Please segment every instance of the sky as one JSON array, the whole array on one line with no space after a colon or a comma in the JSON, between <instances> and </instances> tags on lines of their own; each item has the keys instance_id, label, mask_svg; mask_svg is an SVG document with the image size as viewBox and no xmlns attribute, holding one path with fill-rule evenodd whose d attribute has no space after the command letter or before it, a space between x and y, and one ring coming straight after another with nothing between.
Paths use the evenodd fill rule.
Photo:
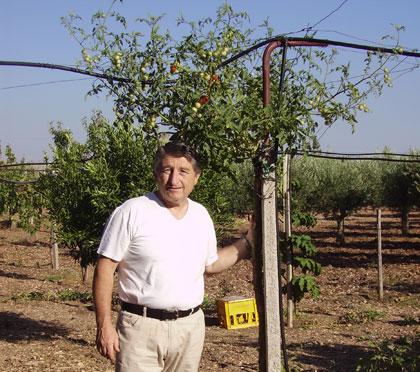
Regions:
<instances>
[{"instance_id":1,"label":"sky","mask_svg":"<svg viewBox=\"0 0 420 372\"><path fill-rule=\"evenodd\" d=\"M93 81L81 75L51 70L19 67L0 66L0 147L10 145L19 159L35 162L43 160L44 152L48 153L52 140L49 130L51 123L61 122L63 126L72 130L77 140L84 141L83 119L89 117L96 108L102 110L107 117L112 118L112 102L104 96L86 97ZM380 43L382 36L394 33L392 24L405 25L405 31L400 36L400 44L407 49L420 49L420 2L416 0L387 1L381 0L257 0L234 0L229 2L236 11L245 10L251 17L250 27L257 27L267 17L276 34L297 31L316 24L317 37L321 38L366 44ZM98 10L106 11L111 4L111 0L14 0L2 2L0 10L0 60L52 63L73 66L81 55L80 47L68 33L59 19L72 12L87 20ZM386 89L380 97L372 97L367 101L371 112L358 114L358 123L354 131L345 123L337 122L320 137L322 150L348 153L373 152L382 150L386 146L399 153L406 153L411 149L420 149L420 95L417 90L420 85L420 68L408 74L394 78L392 89ZM218 0L201 2L189 0L168 1L164 0L124 0L122 5L118 0L114 8L131 20L140 17L165 14L162 26L177 35L175 19L182 14L188 19L195 20L214 15L217 9L223 2ZM343 50L344 58L360 61L365 55ZM417 62L413 57L404 62L405 67Z\"/></svg>"}]
</instances>

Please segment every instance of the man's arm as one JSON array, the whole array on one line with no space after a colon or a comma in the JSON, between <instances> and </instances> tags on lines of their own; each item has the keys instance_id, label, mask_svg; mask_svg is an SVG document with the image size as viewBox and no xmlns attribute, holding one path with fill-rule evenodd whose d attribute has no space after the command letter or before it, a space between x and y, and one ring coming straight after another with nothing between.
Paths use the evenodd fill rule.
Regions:
<instances>
[{"instance_id":1,"label":"man's arm","mask_svg":"<svg viewBox=\"0 0 420 372\"><path fill-rule=\"evenodd\" d=\"M119 263L106 257L100 256L96 264L93 282L93 293L95 309L97 328L96 344L99 352L104 356L115 362L116 352L119 352L119 346L118 335L115 328L112 323L112 309L111 311L112 294L114 279L114 273Z\"/></svg>"},{"instance_id":2,"label":"man's arm","mask_svg":"<svg viewBox=\"0 0 420 372\"><path fill-rule=\"evenodd\" d=\"M205 271L208 274L213 274L218 273L232 266L242 259L249 258L251 257L253 248L252 244L253 240L253 228L250 228L247 233L245 237L239 239L231 245L227 246L223 248L218 251L218 259L212 265L206 266Z\"/></svg>"}]
</instances>

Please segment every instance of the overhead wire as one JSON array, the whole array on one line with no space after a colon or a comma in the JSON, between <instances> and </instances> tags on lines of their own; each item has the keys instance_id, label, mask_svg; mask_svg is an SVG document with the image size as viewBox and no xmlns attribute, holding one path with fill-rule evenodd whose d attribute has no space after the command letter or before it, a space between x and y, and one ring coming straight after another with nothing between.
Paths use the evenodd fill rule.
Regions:
<instances>
[{"instance_id":1,"label":"overhead wire","mask_svg":"<svg viewBox=\"0 0 420 372\"><path fill-rule=\"evenodd\" d=\"M373 161L397 162L400 163L415 163L420 164L420 159L400 159L381 157L376 157L372 156L368 157L348 156L326 155L320 154L314 153L316 152L306 153L301 151L297 151L296 154L299 155L326 159L343 160L347 161L348 160L354 161L352 160L364 161L368 160Z\"/></svg>"},{"instance_id":2,"label":"overhead wire","mask_svg":"<svg viewBox=\"0 0 420 372\"><path fill-rule=\"evenodd\" d=\"M412 154L392 153L388 153L384 152L380 153L376 152L360 153L343 153L326 151L310 150L307 152L312 153L317 153L331 155L352 156L375 156L379 155L384 156L392 156L397 157L395 156L404 157L411 157L418 158L420 161L420 154L416 155L417 154Z\"/></svg>"},{"instance_id":3,"label":"overhead wire","mask_svg":"<svg viewBox=\"0 0 420 372\"><path fill-rule=\"evenodd\" d=\"M311 26L305 27L299 30L290 32L281 35L283 36L287 36L304 32L312 31L314 27L315 27L327 19L339 10L348 0L344 0L340 5L325 16L323 18L316 22Z\"/></svg>"},{"instance_id":4,"label":"overhead wire","mask_svg":"<svg viewBox=\"0 0 420 372\"><path fill-rule=\"evenodd\" d=\"M40 82L36 83L31 83L11 86L1 87L0 90L6 90L18 88L23 88L37 86L50 85L54 84L72 82L76 81L91 80L96 79L93 77L88 77L88 78L68 79L57 80Z\"/></svg>"},{"instance_id":5,"label":"overhead wire","mask_svg":"<svg viewBox=\"0 0 420 372\"><path fill-rule=\"evenodd\" d=\"M337 8L333 10L328 14L306 30L304 31L310 31L315 27L319 25L321 23L327 19L343 7L348 1L349 0L344 0Z\"/></svg>"}]
</instances>

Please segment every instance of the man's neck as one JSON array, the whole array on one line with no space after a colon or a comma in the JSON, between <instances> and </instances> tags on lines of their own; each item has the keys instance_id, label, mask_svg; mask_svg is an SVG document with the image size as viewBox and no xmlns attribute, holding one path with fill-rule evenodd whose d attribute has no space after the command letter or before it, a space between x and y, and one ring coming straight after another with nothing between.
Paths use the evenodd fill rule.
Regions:
<instances>
[{"instance_id":1,"label":"man's neck","mask_svg":"<svg viewBox=\"0 0 420 372\"><path fill-rule=\"evenodd\" d=\"M158 191L154 192L161 202L170 212L176 219L182 219L186 214L188 210L188 200L187 200L183 203L178 204L169 202L164 200L160 195Z\"/></svg>"}]
</instances>

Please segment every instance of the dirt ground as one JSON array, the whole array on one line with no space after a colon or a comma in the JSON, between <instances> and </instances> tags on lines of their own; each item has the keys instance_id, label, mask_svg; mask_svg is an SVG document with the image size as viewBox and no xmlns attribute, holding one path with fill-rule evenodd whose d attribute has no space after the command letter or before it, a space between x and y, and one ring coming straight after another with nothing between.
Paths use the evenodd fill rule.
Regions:
<instances>
[{"instance_id":1,"label":"dirt ground","mask_svg":"<svg viewBox=\"0 0 420 372\"><path fill-rule=\"evenodd\" d=\"M319 250L318 259L324 267L318 280L322 293L318 301L306 297L297 307L293 328L286 328L286 345L290 369L296 371L354 371L359 358L368 354L377 342L420 334L420 210L410 213L411 231L410 236L401 236L398 215L392 211L384 211L383 219L384 302L377 300L376 235L376 223L374 210L366 209L347 220L347 240L345 246L336 247L333 231L335 222L319 218L317 226L309 232ZM32 236L18 229L4 229L0 230L0 371L113 371L112 365L95 351L95 322L89 295L91 286L81 284L80 269L64 249L60 251L60 270L54 271L50 265L49 233L41 232ZM247 261L240 263L223 274L206 278L206 340L200 371L256 371L258 367L258 327L234 330L227 330L219 326L214 304L216 299L229 295L253 296L251 263Z\"/></svg>"}]
</instances>

